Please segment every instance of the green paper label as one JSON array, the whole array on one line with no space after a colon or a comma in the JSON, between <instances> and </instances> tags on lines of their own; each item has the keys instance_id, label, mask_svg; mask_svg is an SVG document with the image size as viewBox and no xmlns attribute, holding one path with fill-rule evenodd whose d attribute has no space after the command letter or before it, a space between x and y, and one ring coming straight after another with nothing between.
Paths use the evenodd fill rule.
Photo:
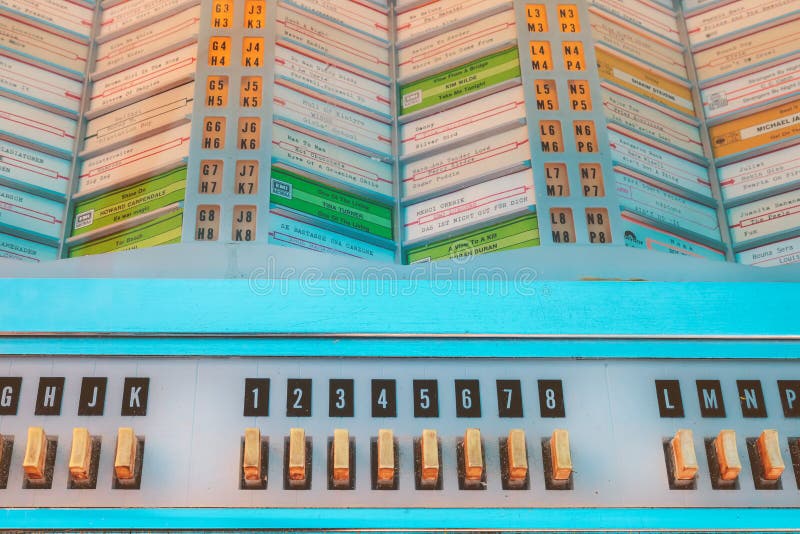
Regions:
<instances>
[{"instance_id":1,"label":"green paper label","mask_svg":"<svg viewBox=\"0 0 800 534\"><path fill-rule=\"evenodd\" d=\"M393 239L392 210L387 206L320 184L284 170L273 167L272 172L270 202L315 217L387 239Z\"/></svg>"},{"instance_id":2,"label":"green paper label","mask_svg":"<svg viewBox=\"0 0 800 534\"><path fill-rule=\"evenodd\" d=\"M73 236L80 235L87 232L129 219L184 200L187 172L186 166L160 175L134 185L107 193L97 197L76 203Z\"/></svg>"},{"instance_id":3,"label":"green paper label","mask_svg":"<svg viewBox=\"0 0 800 534\"><path fill-rule=\"evenodd\" d=\"M508 221L462 235L436 242L412 249L407 252L407 263L413 263L423 261L434 261L451 259L464 258L495 252L538 246L540 242L537 214L533 213Z\"/></svg>"},{"instance_id":4,"label":"green paper label","mask_svg":"<svg viewBox=\"0 0 800 534\"><path fill-rule=\"evenodd\" d=\"M182 220L183 210L182 209L169 213L148 222L72 248L69 253L69 257L76 257L102 253L147 248L160 245L177 243L181 241Z\"/></svg>"},{"instance_id":5,"label":"green paper label","mask_svg":"<svg viewBox=\"0 0 800 534\"><path fill-rule=\"evenodd\" d=\"M400 89L401 105L401 116L410 113L441 103L476 92L521 76L518 49L514 47L471 62L466 64L420 80L407 84Z\"/></svg>"}]
</instances>

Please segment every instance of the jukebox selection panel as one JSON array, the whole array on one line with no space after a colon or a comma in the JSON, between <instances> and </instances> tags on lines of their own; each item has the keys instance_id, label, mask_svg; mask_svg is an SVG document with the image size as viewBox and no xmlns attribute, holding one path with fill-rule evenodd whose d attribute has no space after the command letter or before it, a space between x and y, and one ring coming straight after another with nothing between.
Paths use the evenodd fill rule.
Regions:
<instances>
[{"instance_id":1,"label":"jukebox selection panel","mask_svg":"<svg viewBox=\"0 0 800 534\"><path fill-rule=\"evenodd\" d=\"M198 120L194 129L183 241L263 242L394 263L396 249L395 168L388 2L295 2L214 0L204 4L197 75Z\"/></svg>"},{"instance_id":2,"label":"jukebox selection panel","mask_svg":"<svg viewBox=\"0 0 800 534\"><path fill-rule=\"evenodd\" d=\"M618 244L722 261L733 253L744 263L775 265L796 261L794 199L797 183L790 155L798 135L793 125L796 51L790 43L800 10L781 2L685 2L681 10L669 1L518 2L458 0L330 3L312 0L248 1L217 0L206 5L202 19L197 99L204 102L203 125L196 124L187 203L184 241L267 240L274 244L387 261L430 261L540 245ZM748 42L758 47L759 55L750 63L738 60Z\"/></svg>"},{"instance_id":3,"label":"jukebox selection panel","mask_svg":"<svg viewBox=\"0 0 800 534\"><path fill-rule=\"evenodd\" d=\"M793 507L800 503L800 368L795 362L614 360L314 358L125 358L28 357L3 359L0 373L0 492L7 507L604 507Z\"/></svg>"},{"instance_id":4,"label":"jukebox selection panel","mask_svg":"<svg viewBox=\"0 0 800 534\"><path fill-rule=\"evenodd\" d=\"M1 257L33 262L192 241L262 242L390 263L432 261L535 246L620 245L769 267L797 262L799 241L797 151L800 8L784 0L640 0L542 1L270 0L103 0L0 0L0 250Z\"/></svg>"}]
</instances>

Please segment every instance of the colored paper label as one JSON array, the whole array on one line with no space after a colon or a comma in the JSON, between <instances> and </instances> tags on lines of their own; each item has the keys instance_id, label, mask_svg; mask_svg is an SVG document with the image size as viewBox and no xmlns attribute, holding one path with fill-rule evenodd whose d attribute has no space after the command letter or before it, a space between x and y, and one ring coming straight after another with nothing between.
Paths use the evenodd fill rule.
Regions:
<instances>
[{"instance_id":1,"label":"colored paper label","mask_svg":"<svg viewBox=\"0 0 800 534\"><path fill-rule=\"evenodd\" d=\"M298 221L272 213L270 217L270 225L272 229L269 234L269 243L277 245L315 251L325 253L392 263L394 262L394 251L368 243L303 222Z\"/></svg>"},{"instance_id":2,"label":"colored paper label","mask_svg":"<svg viewBox=\"0 0 800 534\"><path fill-rule=\"evenodd\" d=\"M688 34L692 47L697 48L713 40L770 22L777 19L787 20L798 13L800 9L795 0L760 0L756 2L749 0L740 0L725 4L686 18L686 23Z\"/></svg>"},{"instance_id":3,"label":"colored paper label","mask_svg":"<svg viewBox=\"0 0 800 534\"><path fill-rule=\"evenodd\" d=\"M89 44L75 41L21 21L5 17L0 17L0 47L10 52L23 55L28 58L56 66L73 78L79 79L83 77L89 51Z\"/></svg>"},{"instance_id":4,"label":"colored paper label","mask_svg":"<svg viewBox=\"0 0 800 534\"><path fill-rule=\"evenodd\" d=\"M103 8L99 35L103 37L120 32L130 27L136 26L149 20L162 18L172 13L185 10L191 6L200 3L200 0L137 0L120 2L110 7Z\"/></svg>"},{"instance_id":5,"label":"colored paper label","mask_svg":"<svg viewBox=\"0 0 800 534\"><path fill-rule=\"evenodd\" d=\"M800 153L797 145L718 168L717 172L720 183L723 198L727 201L772 188L800 182Z\"/></svg>"},{"instance_id":6,"label":"colored paper label","mask_svg":"<svg viewBox=\"0 0 800 534\"><path fill-rule=\"evenodd\" d=\"M527 127L521 126L511 130L470 143L403 165L401 173L405 198L411 198L429 194L441 189L470 183L479 179L483 180L518 170L523 166L530 166L531 153L529 144Z\"/></svg>"},{"instance_id":7,"label":"colored paper label","mask_svg":"<svg viewBox=\"0 0 800 534\"><path fill-rule=\"evenodd\" d=\"M718 261L725 261L725 254L720 251L664 230L629 217L624 212L622 216L625 245L629 247L664 252L672 254L702 258Z\"/></svg>"},{"instance_id":8,"label":"colored paper label","mask_svg":"<svg viewBox=\"0 0 800 534\"><path fill-rule=\"evenodd\" d=\"M15 236L0 233L0 258L37 263L43 261L48 261L57 259L59 249Z\"/></svg>"},{"instance_id":9,"label":"colored paper label","mask_svg":"<svg viewBox=\"0 0 800 534\"><path fill-rule=\"evenodd\" d=\"M272 204L285 207L312 216L386 239L392 239L392 210L387 206L320 184L279 168L272 168L270 199Z\"/></svg>"},{"instance_id":10,"label":"colored paper label","mask_svg":"<svg viewBox=\"0 0 800 534\"><path fill-rule=\"evenodd\" d=\"M734 113L775 100L783 98L800 91L800 58L750 74L746 74L739 78L703 90L701 94L707 118L711 119L730 113Z\"/></svg>"},{"instance_id":11,"label":"colored paper label","mask_svg":"<svg viewBox=\"0 0 800 534\"><path fill-rule=\"evenodd\" d=\"M344 26L384 42L388 42L389 36L389 19L386 13L373 9L369 9L355 1L349 0L287 0L291 3L315 15L322 17L339 25Z\"/></svg>"},{"instance_id":12,"label":"colored paper label","mask_svg":"<svg viewBox=\"0 0 800 534\"><path fill-rule=\"evenodd\" d=\"M384 85L336 66L328 64L282 46L276 45L274 70L277 83L288 83L317 92L322 96L334 98L340 103L373 113L387 121L391 119L390 103L390 89Z\"/></svg>"},{"instance_id":13,"label":"colored paper label","mask_svg":"<svg viewBox=\"0 0 800 534\"><path fill-rule=\"evenodd\" d=\"M186 184L186 166L152 178L132 186L116 190L76 204L72 236L78 235L139 216L184 200Z\"/></svg>"},{"instance_id":14,"label":"colored paper label","mask_svg":"<svg viewBox=\"0 0 800 534\"><path fill-rule=\"evenodd\" d=\"M63 220L64 204L28 193L3 186L0 186L0 224L26 231L51 239L56 239L60 237Z\"/></svg>"},{"instance_id":15,"label":"colored paper label","mask_svg":"<svg viewBox=\"0 0 800 534\"><path fill-rule=\"evenodd\" d=\"M94 67L95 76L103 77L106 73L114 72L133 63L144 59L159 51L196 39L197 32L200 19L200 6L195 6L164 19L98 45Z\"/></svg>"},{"instance_id":16,"label":"colored paper label","mask_svg":"<svg viewBox=\"0 0 800 534\"><path fill-rule=\"evenodd\" d=\"M197 64L197 45L190 45L176 51L170 52L124 71L112 75L95 82L92 87L89 110L90 114L95 116L107 109L119 107L131 100L161 91L184 80L188 82L194 75Z\"/></svg>"},{"instance_id":17,"label":"colored paper label","mask_svg":"<svg viewBox=\"0 0 800 534\"><path fill-rule=\"evenodd\" d=\"M537 213L531 213L518 218L493 225L483 229L411 249L407 252L406 259L409 264L421 262L458 259L463 259L484 254L538 246L540 242Z\"/></svg>"},{"instance_id":18,"label":"colored paper label","mask_svg":"<svg viewBox=\"0 0 800 534\"><path fill-rule=\"evenodd\" d=\"M590 12L590 19L592 35L596 41L605 43L627 54L631 57L639 59L681 78L687 78L687 69L682 50L674 45L662 44L644 32L602 11L592 8Z\"/></svg>"},{"instance_id":19,"label":"colored paper label","mask_svg":"<svg viewBox=\"0 0 800 534\"><path fill-rule=\"evenodd\" d=\"M797 237L766 245L742 252L736 255L736 262L744 264L759 267L770 267L800 263L800 237Z\"/></svg>"},{"instance_id":20,"label":"colored paper label","mask_svg":"<svg viewBox=\"0 0 800 534\"><path fill-rule=\"evenodd\" d=\"M347 149L276 124L273 128L272 153L272 163L281 163L312 174L350 186L355 186L371 193L376 193L390 198L393 192L392 181L392 166L388 163Z\"/></svg>"},{"instance_id":21,"label":"colored paper label","mask_svg":"<svg viewBox=\"0 0 800 534\"><path fill-rule=\"evenodd\" d=\"M461 20L469 19L473 20L497 11L511 8L513 4L511 0L440 0L432 2L426 2L410 10L405 10L402 1L396 3L396 9L398 13L396 20L397 34L397 45L402 46L425 36L455 25ZM417 0L412 0L417 4Z\"/></svg>"},{"instance_id":22,"label":"colored paper label","mask_svg":"<svg viewBox=\"0 0 800 534\"><path fill-rule=\"evenodd\" d=\"M366 40L362 37L321 21L311 19L300 11L279 4L277 8L276 42L291 43L306 48L311 52L357 69L374 78L388 81L390 77L389 60L389 50L385 46Z\"/></svg>"},{"instance_id":23,"label":"colored paper label","mask_svg":"<svg viewBox=\"0 0 800 534\"><path fill-rule=\"evenodd\" d=\"M764 238L784 232L793 230L800 227L800 190L795 190L732 208L727 210L729 227L732 240L736 244L759 238Z\"/></svg>"},{"instance_id":24,"label":"colored paper label","mask_svg":"<svg viewBox=\"0 0 800 534\"><path fill-rule=\"evenodd\" d=\"M606 115L610 121L652 138L667 145L703 159L704 153L699 128L696 124L691 124L679 120L658 109L609 90L605 90L603 94L603 103Z\"/></svg>"},{"instance_id":25,"label":"colored paper label","mask_svg":"<svg viewBox=\"0 0 800 534\"><path fill-rule=\"evenodd\" d=\"M626 136L611 129L608 134L610 148L614 163L646 176L656 179L666 184L674 185L703 195L710 198L712 197L707 167L702 166Z\"/></svg>"},{"instance_id":26,"label":"colored paper label","mask_svg":"<svg viewBox=\"0 0 800 534\"><path fill-rule=\"evenodd\" d=\"M620 208L637 214L658 223L663 223L675 228L690 231L716 241L720 241L720 231L716 211L711 208L691 201L624 174L615 173L617 195L620 203Z\"/></svg>"},{"instance_id":27,"label":"colored paper label","mask_svg":"<svg viewBox=\"0 0 800 534\"><path fill-rule=\"evenodd\" d=\"M728 74L733 74L741 70L750 70L757 66L774 60L786 55L793 54L797 51L797 44L800 39L800 25L795 21L740 37L719 45L693 53L698 80L703 83Z\"/></svg>"},{"instance_id":28,"label":"colored paper label","mask_svg":"<svg viewBox=\"0 0 800 534\"><path fill-rule=\"evenodd\" d=\"M83 85L77 81L24 62L15 60L0 54L0 88L20 98L42 105L77 114L79 111Z\"/></svg>"},{"instance_id":29,"label":"colored paper label","mask_svg":"<svg viewBox=\"0 0 800 534\"><path fill-rule=\"evenodd\" d=\"M0 178L63 195L67 193L67 187L69 183L70 165L69 161L27 147L23 147L0 139Z\"/></svg>"},{"instance_id":30,"label":"colored paper label","mask_svg":"<svg viewBox=\"0 0 800 534\"><path fill-rule=\"evenodd\" d=\"M148 248L161 245L179 243L181 239L181 231L183 210L178 210L164 215L156 219L129 229L124 230L96 240L72 247L69 252L69 257L77 257L96 254Z\"/></svg>"},{"instance_id":31,"label":"colored paper label","mask_svg":"<svg viewBox=\"0 0 800 534\"><path fill-rule=\"evenodd\" d=\"M517 32L513 11L506 11L479 20L464 27L457 28L404 48L398 49L398 78L402 80L419 77L463 62L468 59L482 56L501 47L506 47L516 43Z\"/></svg>"},{"instance_id":32,"label":"colored paper label","mask_svg":"<svg viewBox=\"0 0 800 534\"><path fill-rule=\"evenodd\" d=\"M194 83L192 82L164 92L88 121L85 133L83 151L84 156L134 138L148 135L156 130L176 125L187 120L192 115L194 88Z\"/></svg>"},{"instance_id":33,"label":"colored paper label","mask_svg":"<svg viewBox=\"0 0 800 534\"><path fill-rule=\"evenodd\" d=\"M505 50L406 85L400 89L401 109L400 114L404 115L471 94L519 77L521 72L517 47Z\"/></svg>"},{"instance_id":34,"label":"colored paper label","mask_svg":"<svg viewBox=\"0 0 800 534\"><path fill-rule=\"evenodd\" d=\"M713 153L716 158L721 158L774 143L800 135L800 99L792 102L773 107L747 116L710 127L709 132Z\"/></svg>"},{"instance_id":35,"label":"colored paper label","mask_svg":"<svg viewBox=\"0 0 800 534\"><path fill-rule=\"evenodd\" d=\"M179 167L188 155L189 151L190 125L185 124L83 161L79 178L78 193L82 195L114 186L124 185Z\"/></svg>"},{"instance_id":36,"label":"colored paper label","mask_svg":"<svg viewBox=\"0 0 800 534\"><path fill-rule=\"evenodd\" d=\"M337 141L368 152L377 154L387 158L391 157L392 149L391 137L392 133L391 126L371 118L317 99L306 94L277 85L273 89L273 116L275 120L282 120L308 130L319 136Z\"/></svg>"},{"instance_id":37,"label":"colored paper label","mask_svg":"<svg viewBox=\"0 0 800 534\"><path fill-rule=\"evenodd\" d=\"M660 37L665 38L677 43L682 42L675 13L672 8L657 7L640 1L622 0L589 0L590 4L601 8L628 22L647 29Z\"/></svg>"},{"instance_id":38,"label":"colored paper label","mask_svg":"<svg viewBox=\"0 0 800 534\"><path fill-rule=\"evenodd\" d=\"M77 127L76 120L52 113L15 100L0 96L0 133L10 137L19 138L43 147L53 149L65 155L70 155L73 149Z\"/></svg>"},{"instance_id":39,"label":"colored paper label","mask_svg":"<svg viewBox=\"0 0 800 534\"><path fill-rule=\"evenodd\" d=\"M489 222L521 212L535 210L535 197L532 171L527 169L520 172L498 178L412 205L405 208L405 242L410 243L433 239L437 236L453 233L471 226Z\"/></svg>"},{"instance_id":40,"label":"colored paper label","mask_svg":"<svg viewBox=\"0 0 800 534\"><path fill-rule=\"evenodd\" d=\"M400 126L400 153L404 159L434 150L439 151L448 145L472 138L489 131L525 123L525 98L522 86L516 86L484 97L478 100L449 109L433 115L414 120Z\"/></svg>"},{"instance_id":41,"label":"colored paper label","mask_svg":"<svg viewBox=\"0 0 800 534\"><path fill-rule=\"evenodd\" d=\"M595 51L596 55L598 71L601 78L625 88L648 99L680 112L690 115L694 113L691 90L689 86L668 78L638 64L614 55L602 47L596 47Z\"/></svg>"}]
</instances>

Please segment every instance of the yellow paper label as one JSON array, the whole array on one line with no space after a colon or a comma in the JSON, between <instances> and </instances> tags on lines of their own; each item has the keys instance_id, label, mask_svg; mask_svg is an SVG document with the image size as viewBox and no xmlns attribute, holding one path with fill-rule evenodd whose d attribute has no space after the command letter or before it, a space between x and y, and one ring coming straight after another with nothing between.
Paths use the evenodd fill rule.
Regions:
<instances>
[{"instance_id":1,"label":"yellow paper label","mask_svg":"<svg viewBox=\"0 0 800 534\"><path fill-rule=\"evenodd\" d=\"M549 28L546 11L546 6L543 4L526 4L526 10L527 28L529 32L536 33L540 33L549 31Z\"/></svg>"},{"instance_id":2,"label":"yellow paper label","mask_svg":"<svg viewBox=\"0 0 800 534\"><path fill-rule=\"evenodd\" d=\"M552 70L552 51L550 41L530 41L530 56L532 69L538 71L542 70L547 71Z\"/></svg>"},{"instance_id":3,"label":"yellow paper label","mask_svg":"<svg viewBox=\"0 0 800 534\"><path fill-rule=\"evenodd\" d=\"M579 33L581 30L580 20L577 5L573 4L559 4L557 7L559 26L559 30L564 33Z\"/></svg>"},{"instance_id":4,"label":"yellow paper label","mask_svg":"<svg viewBox=\"0 0 800 534\"><path fill-rule=\"evenodd\" d=\"M721 158L800 135L800 99L792 102L770 108L748 116L732 120L709 128L713 152L716 158Z\"/></svg>"},{"instance_id":5,"label":"yellow paper label","mask_svg":"<svg viewBox=\"0 0 800 534\"><path fill-rule=\"evenodd\" d=\"M231 38L229 37L214 36L214 37L209 38L208 47L208 65L212 67L226 67L230 65L231 53Z\"/></svg>"},{"instance_id":6,"label":"yellow paper label","mask_svg":"<svg viewBox=\"0 0 800 534\"><path fill-rule=\"evenodd\" d=\"M650 100L686 114L693 115L694 111L690 87L653 73L643 67L612 54L599 47L595 49L599 75L604 79L625 88Z\"/></svg>"},{"instance_id":7,"label":"yellow paper label","mask_svg":"<svg viewBox=\"0 0 800 534\"><path fill-rule=\"evenodd\" d=\"M228 100L228 76L208 76L206 83L206 107L223 107L227 106Z\"/></svg>"},{"instance_id":8,"label":"yellow paper label","mask_svg":"<svg viewBox=\"0 0 800 534\"><path fill-rule=\"evenodd\" d=\"M234 0L212 0L212 9L211 24L212 28L231 28L233 23L234 4Z\"/></svg>"},{"instance_id":9,"label":"yellow paper label","mask_svg":"<svg viewBox=\"0 0 800 534\"><path fill-rule=\"evenodd\" d=\"M564 66L567 71L582 71L586 69L586 65L584 45L583 41L564 41L562 44L562 49L564 61Z\"/></svg>"}]
</instances>

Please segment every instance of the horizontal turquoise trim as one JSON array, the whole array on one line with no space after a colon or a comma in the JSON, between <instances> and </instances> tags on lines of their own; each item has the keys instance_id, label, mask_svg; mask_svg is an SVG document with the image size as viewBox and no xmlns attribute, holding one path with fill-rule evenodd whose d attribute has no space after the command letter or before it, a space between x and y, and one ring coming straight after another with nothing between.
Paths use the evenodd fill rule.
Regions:
<instances>
[{"instance_id":1,"label":"horizontal turquoise trim","mask_svg":"<svg viewBox=\"0 0 800 534\"><path fill-rule=\"evenodd\" d=\"M490 272L486 281L431 280L321 280L317 278L283 280L130 279L0 279L0 331L7 333L66 332L110 333L252 334L267 333L292 334L372 334L548 336L799 336L800 330L794 310L800 300L800 284L766 283L559 282L497 281Z\"/></svg>"},{"instance_id":2,"label":"horizontal turquoise trim","mask_svg":"<svg viewBox=\"0 0 800 534\"><path fill-rule=\"evenodd\" d=\"M402 529L466 528L472 530L507 529L567 530L571 531L591 529L614 530L632 530L796 531L800 530L800 509L644 509L640 508L608 509L316 509L208 509L198 508L176 509L104 509L0 509L0 523L4 529L160 529L364 529L369 528Z\"/></svg>"},{"instance_id":3,"label":"horizontal turquoise trim","mask_svg":"<svg viewBox=\"0 0 800 534\"><path fill-rule=\"evenodd\" d=\"M250 339L232 338L95 338L32 337L28 338L0 338L0 354L17 355L118 355L156 357L160 356L245 357L284 356L289 357L390 357L405 358L428 357L499 358L602 358L611 359L646 358L699 359L708 358L731 359L800 359L800 341L773 341L767 342L745 341L629 340L539 340L453 339L297 338Z\"/></svg>"}]
</instances>

